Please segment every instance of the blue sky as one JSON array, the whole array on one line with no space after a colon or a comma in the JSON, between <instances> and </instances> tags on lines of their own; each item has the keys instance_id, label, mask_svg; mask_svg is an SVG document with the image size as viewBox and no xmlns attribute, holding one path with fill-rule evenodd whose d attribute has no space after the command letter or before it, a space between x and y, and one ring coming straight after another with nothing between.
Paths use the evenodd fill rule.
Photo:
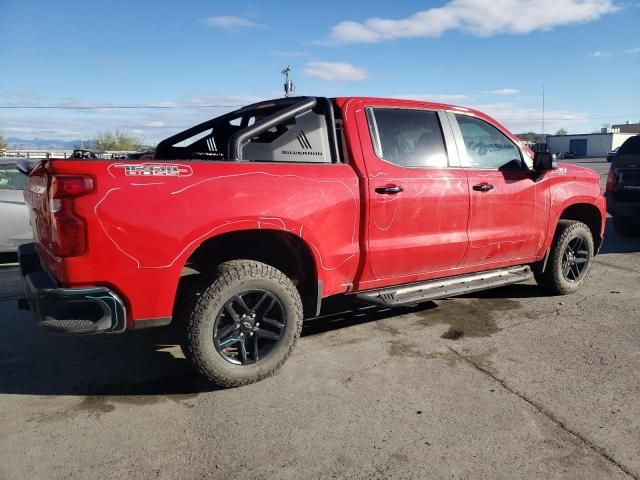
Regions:
<instances>
[{"instance_id":1,"label":"blue sky","mask_svg":"<svg viewBox=\"0 0 640 480\"><path fill-rule=\"evenodd\" d=\"M618 2L611 0L487 0L307 2L293 1L250 2L212 1L60 1L0 0L0 105L43 107L163 106L167 109L0 109L0 133L6 137L89 138L100 130L124 129L151 143L230 108L201 107L205 105L236 105L282 95L281 67L291 63L298 94L336 96L347 95L421 98L481 108L515 131L540 130L542 83L546 90L547 132L563 127L572 132L590 132L605 123L640 122L640 1Z\"/></svg>"}]
</instances>

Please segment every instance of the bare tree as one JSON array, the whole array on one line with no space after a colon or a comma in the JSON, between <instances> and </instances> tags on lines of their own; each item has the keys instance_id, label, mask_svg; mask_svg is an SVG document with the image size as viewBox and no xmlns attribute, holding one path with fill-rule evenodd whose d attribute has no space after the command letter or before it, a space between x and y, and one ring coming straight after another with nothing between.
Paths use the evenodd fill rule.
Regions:
<instances>
[{"instance_id":1,"label":"bare tree","mask_svg":"<svg viewBox=\"0 0 640 480\"><path fill-rule=\"evenodd\" d=\"M4 150L8 149L8 145L5 140L3 136L1 134L0 136L0 150Z\"/></svg>"},{"instance_id":2,"label":"bare tree","mask_svg":"<svg viewBox=\"0 0 640 480\"><path fill-rule=\"evenodd\" d=\"M114 132L98 132L93 140L95 142L96 148L106 151L110 150L121 151L136 151L142 149L142 141L138 138L127 133L117 130Z\"/></svg>"}]
</instances>

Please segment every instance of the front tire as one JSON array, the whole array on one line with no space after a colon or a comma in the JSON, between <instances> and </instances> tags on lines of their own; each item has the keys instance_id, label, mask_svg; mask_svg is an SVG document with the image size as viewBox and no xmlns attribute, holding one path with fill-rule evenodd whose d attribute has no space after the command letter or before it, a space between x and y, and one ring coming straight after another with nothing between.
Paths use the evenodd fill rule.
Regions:
<instances>
[{"instance_id":1,"label":"front tire","mask_svg":"<svg viewBox=\"0 0 640 480\"><path fill-rule=\"evenodd\" d=\"M259 381L275 373L284 363L291 354L300 335L303 317L303 310L300 294L289 278L272 266L252 260L235 260L220 264L214 278L203 278L193 291L195 295L192 305L186 313L186 333L183 348L185 355L200 373L213 383L223 387L236 387Z\"/></svg>"},{"instance_id":2,"label":"front tire","mask_svg":"<svg viewBox=\"0 0 640 480\"><path fill-rule=\"evenodd\" d=\"M534 270L535 277L538 284L548 292L555 295L564 295L576 292L584 283L590 271L594 254L594 243L592 233L586 224L577 221L561 220L558 225L548 258L546 268L544 272Z\"/></svg>"}]
</instances>

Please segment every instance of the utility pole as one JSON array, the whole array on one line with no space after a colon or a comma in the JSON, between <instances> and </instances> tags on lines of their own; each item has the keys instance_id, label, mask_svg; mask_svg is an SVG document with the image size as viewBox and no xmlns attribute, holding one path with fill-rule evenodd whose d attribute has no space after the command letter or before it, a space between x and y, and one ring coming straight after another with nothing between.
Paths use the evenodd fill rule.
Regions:
<instances>
[{"instance_id":1,"label":"utility pole","mask_svg":"<svg viewBox=\"0 0 640 480\"><path fill-rule=\"evenodd\" d=\"M290 79L291 69L289 65L287 65L287 67L281 71L281 74L284 75L285 79L284 88L284 96L287 97L291 96L295 91L295 85L294 85L292 80Z\"/></svg>"},{"instance_id":2,"label":"utility pole","mask_svg":"<svg viewBox=\"0 0 640 480\"><path fill-rule=\"evenodd\" d=\"M545 88L543 83L542 88L542 132L543 138L545 135ZM546 142L546 136L545 138L545 144Z\"/></svg>"}]
</instances>

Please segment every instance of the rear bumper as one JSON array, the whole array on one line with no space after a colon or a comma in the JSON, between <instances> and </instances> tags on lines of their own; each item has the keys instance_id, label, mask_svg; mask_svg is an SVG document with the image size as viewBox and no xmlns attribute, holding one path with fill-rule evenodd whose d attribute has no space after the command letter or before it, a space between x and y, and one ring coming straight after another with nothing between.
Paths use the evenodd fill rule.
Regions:
<instances>
[{"instance_id":1,"label":"rear bumper","mask_svg":"<svg viewBox=\"0 0 640 480\"><path fill-rule=\"evenodd\" d=\"M105 287L73 288L61 288L53 276L43 268L33 243L22 245L18 248L18 255L25 292L29 307L40 326L55 333L72 334L122 333L126 328L127 320L126 309L121 299L112 291Z\"/></svg>"},{"instance_id":2,"label":"rear bumper","mask_svg":"<svg viewBox=\"0 0 640 480\"><path fill-rule=\"evenodd\" d=\"M640 220L640 202L619 201L614 198L612 192L607 192L607 212L613 216L626 217L632 219Z\"/></svg>"}]
</instances>

